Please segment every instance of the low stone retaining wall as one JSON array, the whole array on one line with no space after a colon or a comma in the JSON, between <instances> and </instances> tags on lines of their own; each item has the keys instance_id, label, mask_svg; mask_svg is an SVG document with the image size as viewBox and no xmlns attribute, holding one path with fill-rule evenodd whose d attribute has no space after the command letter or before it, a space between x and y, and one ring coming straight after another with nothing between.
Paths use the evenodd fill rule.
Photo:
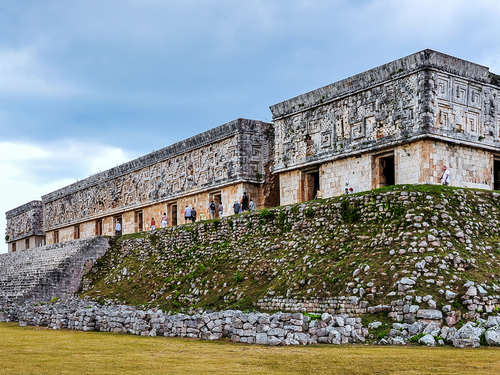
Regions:
<instances>
[{"instance_id":1,"label":"low stone retaining wall","mask_svg":"<svg viewBox=\"0 0 500 375\"><path fill-rule=\"evenodd\" d=\"M354 318L347 315L332 315L324 312L317 320L299 313L280 313L271 314L256 312L246 313L235 310L212 312L207 311L192 315L182 314L171 315L157 309L141 310L135 307L123 305L117 306L102 306L94 302L75 298L69 301L46 304L27 303L20 305L14 303L0 305L0 321L18 321L21 326L31 325L48 327L52 329L67 329L124 333L145 336L158 336L200 338L204 340L216 340L226 337L235 342L266 345L304 345L322 343L338 344L363 343L367 340L375 344L403 345L413 342L431 346L450 344L457 347L477 347L481 345L500 346L500 315L467 323L459 329L442 325L442 320L429 315L411 324L405 323L394 323L384 338L369 333L385 324L374 321L364 328L360 318Z\"/></svg>"}]
</instances>

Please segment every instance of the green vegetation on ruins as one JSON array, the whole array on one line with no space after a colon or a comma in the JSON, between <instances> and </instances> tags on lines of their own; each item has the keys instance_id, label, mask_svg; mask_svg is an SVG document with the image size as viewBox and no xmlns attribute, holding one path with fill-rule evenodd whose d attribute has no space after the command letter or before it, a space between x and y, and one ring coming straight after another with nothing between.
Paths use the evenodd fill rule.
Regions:
<instances>
[{"instance_id":1,"label":"green vegetation on ruins","mask_svg":"<svg viewBox=\"0 0 500 375\"><path fill-rule=\"evenodd\" d=\"M110 299L114 302L180 311L198 307L215 310L236 308L244 310L256 309L255 302L266 297L305 300L344 296L356 296L369 301L370 305L389 304L398 297L397 281L404 277L414 277L416 282L406 294L417 296L432 295L439 309L447 303L443 292L449 290L462 295L465 291L464 283L468 280L484 285L487 289L496 290L500 271L499 257L500 253L500 200L497 192L432 185L399 185L351 195L313 201L169 228L133 234L110 239L111 247L103 258L97 262L84 279L84 295L103 302ZM456 301L455 310L465 309ZM415 267L424 261L425 267Z\"/></svg>"}]
</instances>

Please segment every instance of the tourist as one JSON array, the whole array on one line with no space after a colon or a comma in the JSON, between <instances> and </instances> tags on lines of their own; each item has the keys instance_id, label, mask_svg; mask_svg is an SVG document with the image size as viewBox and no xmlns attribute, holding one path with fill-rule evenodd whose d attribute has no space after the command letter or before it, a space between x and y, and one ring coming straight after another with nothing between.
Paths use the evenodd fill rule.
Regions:
<instances>
[{"instance_id":1,"label":"tourist","mask_svg":"<svg viewBox=\"0 0 500 375\"><path fill-rule=\"evenodd\" d=\"M349 190L350 189L346 188L345 189L344 195L348 195L349 194Z\"/></svg>"},{"instance_id":2,"label":"tourist","mask_svg":"<svg viewBox=\"0 0 500 375\"><path fill-rule=\"evenodd\" d=\"M351 188L353 187L349 188L349 193L353 193L353 188Z\"/></svg>"},{"instance_id":3,"label":"tourist","mask_svg":"<svg viewBox=\"0 0 500 375\"><path fill-rule=\"evenodd\" d=\"M249 209L249 197L246 192L244 192L242 197L240 201L241 209L242 213L244 211L248 211Z\"/></svg>"},{"instance_id":4,"label":"tourist","mask_svg":"<svg viewBox=\"0 0 500 375\"><path fill-rule=\"evenodd\" d=\"M206 219L206 217L202 210L200 208L200 221L205 221Z\"/></svg>"},{"instance_id":5,"label":"tourist","mask_svg":"<svg viewBox=\"0 0 500 375\"><path fill-rule=\"evenodd\" d=\"M219 218L222 218L224 210L223 211L223 206L222 202L220 202L217 209L218 210L218 214Z\"/></svg>"},{"instance_id":6,"label":"tourist","mask_svg":"<svg viewBox=\"0 0 500 375\"><path fill-rule=\"evenodd\" d=\"M238 201L236 199L235 202L233 205L234 214L239 214L240 212L240 205Z\"/></svg>"},{"instance_id":7,"label":"tourist","mask_svg":"<svg viewBox=\"0 0 500 375\"><path fill-rule=\"evenodd\" d=\"M150 230L155 230L156 227L155 220L153 217L151 220Z\"/></svg>"},{"instance_id":8,"label":"tourist","mask_svg":"<svg viewBox=\"0 0 500 375\"><path fill-rule=\"evenodd\" d=\"M191 221L191 209L187 204L185 207L185 213L184 215L185 219L185 223L188 223L188 221Z\"/></svg>"},{"instance_id":9,"label":"tourist","mask_svg":"<svg viewBox=\"0 0 500 375\"><path fill-rule=\"evenodd\" d=\"M121 234L121 229L122 231L120 220L117 220L117 222L115 228L115 236L120 236Z\"/></svg>"},{"instance_id":10,"label":"tourist","mask_svg":"<svg viewBox=\"0 0 500 375\"><path fill-rule=\"evenodd\" d=\"M450 174L449 171L446 166L442 166L443 174L440 179L441 180L443 185L449 185L450 178Z\"/></svg>"},{"instance_id":11,"label":"tourist","mask_svg":"<svg viewBox=\"0 0 500 375\"><path fill-rule=\"evenodd\" d=\"M168 223L168 219L166 213L163 213L163 215L161 219L161 224L162 228L165 228L166 227Z\"/></svg>"},{"instance_id":12,"label":"tourist","mask_svg":"<svg viewBox=\"0 0 500 375\"><path fill-rule=\"evenodd\" d=\"M207 210L207 214L209 214L211 219L215 219L216 205L214 201L215 200L212 200L209 205Z\"/></svg>"},{"instance_id":13,"label":"tourist","mask_svg":"<svg viewBox=\"0 0 500 375\"><path fill-rule=\"evenodd\" d=\"M196 221L197 212L194 206L191 209L191 219L193 223Z\"/></svg>"},{"instance_id":14,"label":"tourist","mask_svg":"<svg viewBox=\"0 0 500 375\"><path fill-rule=\"evenodd\" d=\"M322 199L322 193L319 189L318 187L316 190L315 200Z\"/></svg>"},{"instance_id":15,"label":"tourist","mask_svg":"<svg viewBox=\"0 0 500 375\"><path fill-rule=\"evenodd\" d=\"M254 199L250 199L249 206L249 210L252 211L256 211L256 205L254 201L252 200Z\"/></svg>"}]
</instances>

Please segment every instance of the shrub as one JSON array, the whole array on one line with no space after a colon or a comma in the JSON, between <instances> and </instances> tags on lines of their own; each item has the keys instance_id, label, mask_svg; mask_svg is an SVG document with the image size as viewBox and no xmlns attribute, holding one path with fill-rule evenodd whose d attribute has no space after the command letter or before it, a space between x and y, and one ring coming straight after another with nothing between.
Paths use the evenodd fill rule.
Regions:
<instances>
[{"instance_id":1,"label":"shrub","mask_svg":"<svg viewBox=\"0 0 500 375\"><path fill-rule=\"evenodd\" d=\"M259 212L259 218L261 221L262 222L268 222L273 220L274 218L274 212L270 211L266 209L264 209Z\"/></svg>"},{"instance_id":2,"label":"shrub","mask_svg":"<svg viewBox=\"0 0 500 375\"><path fill-rule=\"evenodd\" d=\"M426 335L424 333L420 333L416 335L411 337L409 340L410 342L414 343L418 343L418 340Z\"/></svg>"},{"instance_id":3,"label":"shrub","mask_svg":"<svg viewBox=\"0 0 500 375\"><path fill-rule=\"evenodd\" d=\"M233 278L236 282L240 283L239 282L243 281L243 277L239 271L236 271L233 276Z\"/></svg>"},{"instance_id":4,"label":"shrub","mask_svg":"<svg viewBox=\"0 0 500 375\"><path fill-rule=\"evenodd\" d=\"M361 217L361 215L360 211L358 207L359 203L355 202L351 203L348 199L344 199L341 203L341 216L343 221L349 223L355 223L359 221Z\"/></svg>"}]
</instances>

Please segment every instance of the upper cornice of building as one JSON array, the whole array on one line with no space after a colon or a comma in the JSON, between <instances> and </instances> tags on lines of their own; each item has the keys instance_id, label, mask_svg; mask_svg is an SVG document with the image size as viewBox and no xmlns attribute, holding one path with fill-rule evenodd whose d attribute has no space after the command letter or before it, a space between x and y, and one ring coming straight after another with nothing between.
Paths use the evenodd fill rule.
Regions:
<instances>
[{"instance_id":1,"label":"upper cornice of building","mask_svg":"<svg viewBox=\"0 0 500 375\"><path fill-rule=\"evenodd\" d=\"M355 93L397 78L425 69L436 69L484 84L493 84L499 87L499 76L490 72L489 68L472 62L431 50L426 49L421 51L388 63L323 87L284 101L270 107L274 120L307 110Z\"/></svg>"},{"instance_id":2,"label":"upper cornice of building","mask_svg":"<svg viewBox=\"0 0 500 375\"><path fill-rule=\"evenodd\" d=\"M42 200L44 203L52 201L73 193L121 176L191 151L196 149L238 134L246 132L251 132L267 123L257 120L239 118L171 145L140 157L102 172L93 175L87 178L42 196Z\"/></svg>"}]
</instances>

